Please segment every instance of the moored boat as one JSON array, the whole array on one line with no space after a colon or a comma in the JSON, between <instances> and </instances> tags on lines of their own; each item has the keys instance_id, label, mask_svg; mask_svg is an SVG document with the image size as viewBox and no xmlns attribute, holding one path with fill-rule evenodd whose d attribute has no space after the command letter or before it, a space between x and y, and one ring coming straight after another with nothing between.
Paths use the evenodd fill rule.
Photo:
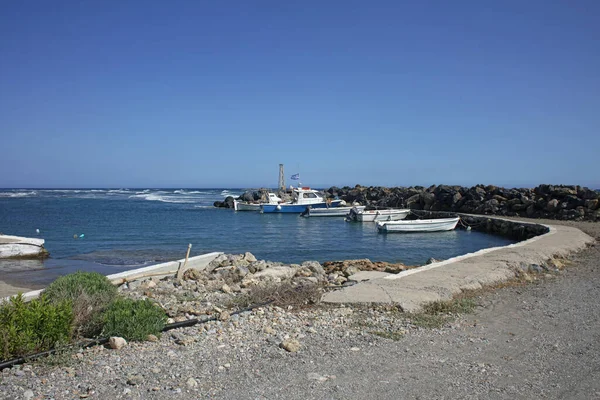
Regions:
<instances>
[{"instance_id":1,"label":"moored boat","mask_svg":"<svg viewBox=\"0 0 600 400\"><path fill-rule=\"evenodd\" d=\"M234 211L260 211L261 204L274 204L276 205L282 202L282 199L278 197L276 193L268 192L268 203L254 203L234 200Z\"/></svg>"},{"instance_id":2,"label":"moored boat","mask_svg":"<svg viewBox=\"0 0 600 400\"><path fill-rule=\"evenodd\" d=\"M353 209L364 210L365 206L344 207L322 208L313 208L309 205L301 215L301 216L306 217L341 217L347 216L349 212Z\"/></svg>"},{"instance_id":3,"label":"moored boat","mask_svg":"<svg viewBox=\"0 0 600 400\"><path fill-rule=\"evenodd\" d=\"M366 211L364 210L356 210L350 212L349 219L361 222L386 221L392 221L401 220L407 217L410 212L410 209L392 209L370 210Z\"/></svg>"},{"instance_id":4,"label":"moored boat","mask_svg":"<svg viewBox=\"0 0 600 400\"><path fill-rule=\"evenodd\" d=\"M337 200L325 199L320 195L318 191L314 190L309 187L299 187L292 190L294 198L293 198L292 202L277 204L262 204L260 208L262 213L303 213L309 205L311 209L324 208L334 208L346 204L341 200Z\"/></svg>"},{"instance_id":5,"label":"moored boat","mask_svg":"<svg viewBox=\"0 0 600 400\"><path fill-rule=\"evenodd\" d=\"M0 259L7 258L33 258L46 256L48 253L44 246L44 239L31 238L6 235L0 235Z\"/></svg>"},{"instance_id":6,"label":"moored boat","mask_svg":"<svg viewBox=\"0 0 600 400\"><path fill-rule=\"evenodd\" d=\"M381 232L426 232L449 231L454 229L460 220L459 216L454 218L430 219L423 220L393 221L383 221L377 222L377 229Z\"/></svg>"}]
</instances>

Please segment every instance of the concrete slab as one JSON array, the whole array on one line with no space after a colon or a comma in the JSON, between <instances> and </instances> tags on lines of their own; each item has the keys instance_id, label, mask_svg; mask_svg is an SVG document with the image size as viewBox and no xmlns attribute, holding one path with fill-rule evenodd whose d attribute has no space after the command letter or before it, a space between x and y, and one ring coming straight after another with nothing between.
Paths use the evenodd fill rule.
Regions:
<instances>
[{"instance_id":1,"label":"concrete slab","mask_svg":"<svg viewBox=\"0 0 600 400\"><path fill-rule=\"evenodd\" d=\"M516 268L522 269L534 264L540 265L555 257L563 257L569 254L583 249L596 240L580 230L572 227L559 225L546 225L549 229L548 233L517 243L506 246L486 249L417 268L359 283L325 295L322 301L330 303L391 303L399 305L405 312L417 312L427 303L438 300L449 300L455 295L465 290L476 289L514 278ZM516 223L531 224L531 222L519 221L510 221ZM505 219L490 217L491 218L509 221Z\"/></svg>"},{"instance_id":2,"label":"concrete slab","mask_svg":"<svg viewBox=\"0 0 600 400\"><path fill-rule=\"evenodd\" d=\"M394 274L378 271L361 271L357 273L349 276L348 279L351 280L359 282L383 278Z\"/></svg>"}]
</instances>

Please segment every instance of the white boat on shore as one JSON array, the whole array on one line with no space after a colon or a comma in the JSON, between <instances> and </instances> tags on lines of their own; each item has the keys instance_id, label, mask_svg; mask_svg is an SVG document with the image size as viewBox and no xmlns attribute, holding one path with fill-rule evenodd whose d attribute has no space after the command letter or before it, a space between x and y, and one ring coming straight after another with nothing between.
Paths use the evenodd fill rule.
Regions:
<instances>
[{"instance_id":1,"label":"white boat on shore","mask_svg":"<svg viewBox=\"0 0 600 400\"><path fill-rule=\"evenodd\" d=\"M322 208L312 208L309 206L300 216L307 217L343 217L347 216L349 212L353 209L364 210L365 206L344 207Z\"/></svg>"},{"instance_id":2,"label":"white boat on shore","mask_svg":"<svg viewBox=\"0 0 600 400\"><path fill-rule=\"evenodd\" d=\"M6 235L0 235L0 259L13 258L30 258L43 257L48 253L44 246L44 239L31 238Z\"/></svg>"},{"instance_id":3,"label":"white boat on shore","mask_svg":"<svg viewBox=\"0 0 600 400\"><path fill-rule=\"evenodd\" d=\"M282 199L278 197L276 193L268 192L268 203L256 203L246 202L234 200L234 211L260 211L261 205L266 204L274 204L276 205L282 203Z\"/></svg>"},{"instance_id":4,"label":"white boat on shore","mask_svg":"<svg viewBox=\"0 0 600 400\"><path fill-rule=\"evenodd\" d=\"M393 209L371 210L366 211L364 210L359 210L351 211L348 218L351 220L362 222L386 221L390 221L403 220L410 213L410 209Z\"/></svg>"},{"instance_id":5,"label":"white boat on shore","mask_svg":"<svg viewBox=\"0 0 600 400\"><path fill-rule=\"evenodd\" d=\"M460 220L459 216L454 218L432 219L421 220L395 221L383 221L377 222L377 229L381 232L402 232L406 233L413 232L428 232L449 231L454 229Z\"/></svg>"}]
</instances>

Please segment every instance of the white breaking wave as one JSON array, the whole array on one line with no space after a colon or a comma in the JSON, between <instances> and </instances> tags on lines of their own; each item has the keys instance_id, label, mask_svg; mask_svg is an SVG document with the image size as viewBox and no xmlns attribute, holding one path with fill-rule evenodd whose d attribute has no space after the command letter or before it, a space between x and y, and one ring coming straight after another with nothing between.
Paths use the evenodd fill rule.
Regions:
<instances>
[{"instance_id":1,"label":"white breaking wave","mask_svg":"<svg viewBox=\"0 0 600 400\"><path fill-rule=\"evenodd\" d=\"M33 191L29 191L31 192L0 192L0 197L9 198L31 197L37 195L37 192Z\"/></svg>"},{"instance_id":2,"label":"white breaking wave","mask_svg":"<svg viewBox=\"0 0 600 400\"><path fill-rule=\"evenodd\" d=\"M155 193L143 194L128 196L131 198L137 198L149 201L156 201L170 203L196 203L197 201L192 198L181 196L171 196L167 195L162 192L157 192ZM163 193L164 194L159 194L159 193Z\"/></svg>"}]
</instances>

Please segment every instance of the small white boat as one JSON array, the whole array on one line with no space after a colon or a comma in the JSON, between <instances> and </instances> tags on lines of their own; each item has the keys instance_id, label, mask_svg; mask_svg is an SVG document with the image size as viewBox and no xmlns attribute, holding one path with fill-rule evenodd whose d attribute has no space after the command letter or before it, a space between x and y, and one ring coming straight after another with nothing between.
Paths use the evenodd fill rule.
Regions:
<instances>
[{"instance_id":1,"label":"small white boat","mask_svg":"<svg viewBox=\"0 0 600 400\"><path fill-rule=\"evenodd\" d=\"M365 206L344 207L322 208L312 208L309 206L300 216L307 217L343 217L347 216L349 212L353 209L364 210Z\"/></svg>"},{"instance_id":2,"label":"small white boat","mask_svg":"<svg viewBox=\"0 0 600 400\"><path fill-rule=\"evenodd\" d=\"M7 258L30 258L43 257L48 253L44 246L44 239L31 238L6 235L0 235L0 259Z\"/></svg>"},{"instance_id":3,"label":"small white boat","mask_svg":"<svg viewBox=\"0 0 600 400\"><path fill-rule=\"evenodd\" d=\"M350 219L361 222L386 221L392 221L401 220L407 217L411 210L408 209L393 209L371 210L366 211L362 210L351 211L349 218Z\"/></svg>"},{"instance_id":4,"label":"small white boat","mask_svg":"<svg viewBox=\"0 0 600 400\"><path fill-rule=\"evenodd\" d=\"M449 231L454 229L460 220L459 216L454 218L433 219L421 220L395 221L383 221L377 222L377 229L381 232L426 232Z\"/></svg>"},{"instance_id":5,"label":"small white boat","mask_svg":"<svg viewBox=\"0 0 600 400\"><path fill-rule=\"evenodd\" d=\"M260 211L261 205L266 204L274 204L276 205L281 203L282 199L278 197L275 193L269 192L268 195L268 203L253 203L234 200L234 211Z\"/></svg>"}]
</instances>

